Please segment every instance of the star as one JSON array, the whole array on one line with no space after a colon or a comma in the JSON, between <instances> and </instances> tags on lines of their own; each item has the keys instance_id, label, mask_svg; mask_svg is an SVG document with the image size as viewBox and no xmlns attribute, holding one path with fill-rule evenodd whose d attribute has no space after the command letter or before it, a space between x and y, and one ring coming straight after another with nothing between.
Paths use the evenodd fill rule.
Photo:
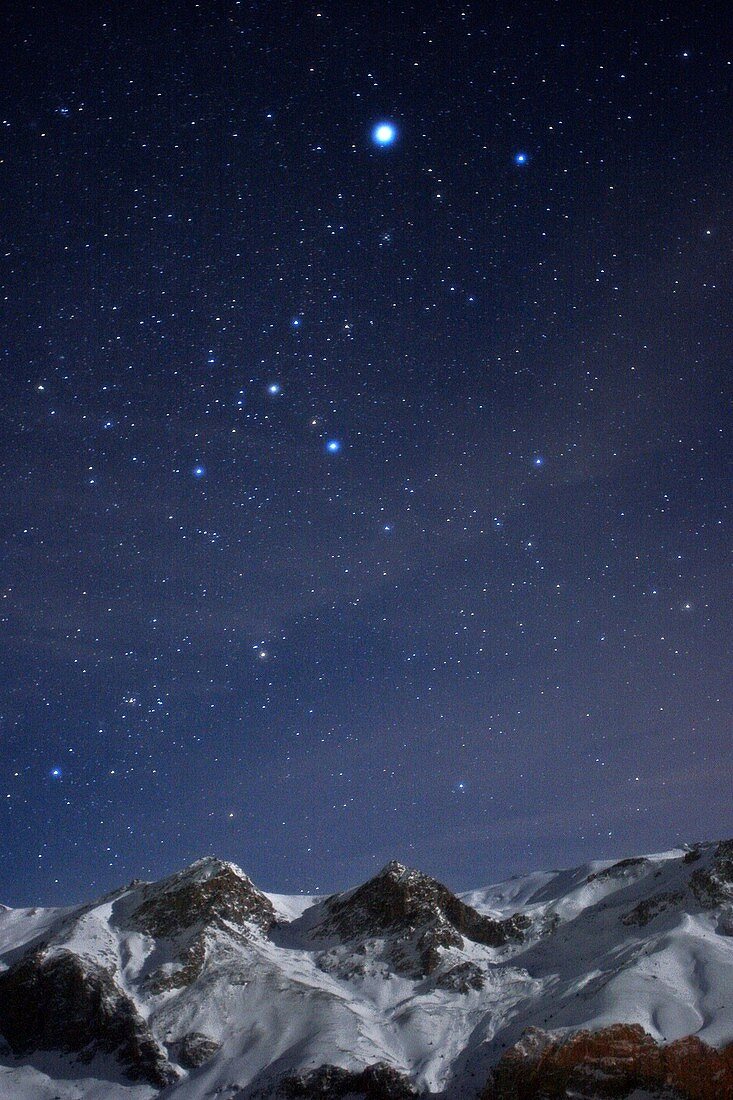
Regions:
<instances>
[{"instance_id":1,"label":"star","mask_svg":"<svg viewBox=\"0 0 733 1100\"><path fill-rule=\"evenodd\" d=\"M58 766L54 766L50 771L50 777L56 779L61 778L62 774L62 769Z\"/></svg>"},{"instance_id":2,"label":"star","mask_svg":"<svg viewBox=\"0 0 733 1100\"><path fill-rule=\"evenodd\" d=\"M543 466L545 459L540 455L538 455L533 458L533 465L538 468Z\"/></svg>"},{"instance_id":3,"label":"star","mask_svg":"<svg viewBox=\"0 0 733 1100\"><path fill-rule=\"evenodd\" d=\"M518 166L523 166L527 164L529 160L528 154L522 151L518 151L514 156L514 163Z\"/></svg>"},{"instance_id":4,"label":"star","mask_svg":"<svg viewBox=\"0 0 733 1100\"><path fill-rule=\"evenodd\" d=\"M337 439L329 439L326 443L325 448L328 454L335 454L339 453L342 447L341 441Z\"/></svg>"},{"instance_id":5,"label":"star","mask_svg":"<svg viewBox=\"0 0 733 1100\"><path fill-rule=\"evenodd\" d=\"M206 473L205 466L198 464L193 468L192 473L195 478L200 479L204 477Z\"/></svg>"},{"instance_id":6,"label":"star","mask_svg":"<svg viewBox=\"0 0 733 1100\"><path fill-rule=\"evenodd\" d=\"M391 122L381 122L374 127L372 131L372 137L374 142L381 147L385 147L393 144L397 136L397 129Z\"/></svg>"},{"instance_id":7,"label":"star","mask_svg":"<svg viewBox=\"0 0 733 1100\"><path fill-rule=\"evenodd\" d=\"M273 396L278 396L281 392L281 388L280 384L276 382L273 382L268 385L267 389L269 394Z\"/></svg>"}]
</instances>

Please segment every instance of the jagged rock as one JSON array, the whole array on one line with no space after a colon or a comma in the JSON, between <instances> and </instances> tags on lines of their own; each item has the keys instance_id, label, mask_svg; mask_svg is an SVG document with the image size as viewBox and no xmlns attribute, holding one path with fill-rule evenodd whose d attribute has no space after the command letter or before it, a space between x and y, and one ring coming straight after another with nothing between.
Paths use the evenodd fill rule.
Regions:
<instances>
[{"instance_id":1,"label":"jagged rock","mask_svg":"<svg viewBox=\"0 0 733 1100\"><path fill-rule=\"evenodd\" d=\"M159 994L189 987L203 972L206 959L206 932L197 932L186 937L187 941L179 945L173 960L160 967L149 974L144 983L146 990L153 994Z\"/></svg>"},{"instance_id":2,"label":"jagged rock","mask_svg":"<svg viewBox=\"0 0 733 1100\"><path fill-rule=\"evenodd\" d=\"M609 867L597 872L592 873L587 877L586 882L601 881L623 877L631 870L649 863L648 859L644 857L633 857L621 860Z\"/></svg>"},{"instance_id":3,"label":"jagged rock","mask_svg":"<svg viewBox=\"0 0 733 1100\"><path fill-rule=\"evenodd\" d=\"M90 1060L97 1052L114 1053L129 1079L145 1081L161 1089L177 1077L133 1003L116 984L111 972L89 960L85 960L66 950L49 956L42 949L25 956L0 976L0 1030L15 1055L24 1056L39 1050L55 1050L79 1054L83 1060Z\"/></svg>"},{"instance_id":4,"label":"jagged rock","mask_svg":"<svg viewBox=\"0 0 733 1100\"><path fill-rule=\"evenodd\" d=\"M660 1092L670 1100L733 1100L733 1045L720 1052L691 1035L666 1046L659 1044L638 1025L616 1024L596 1032L582 1031L557 1039L538 1029L529 1029L518 1043L503 1056L482 1096L482 1100L555 1100L621 1098L629 1097L636 1089Z\"/></svg>"},{"instance_id":5,"label":"jagged rock","mask_svg":"<svg viewBox=\"0 0 733 1100\"><path fill-rule=\"evenodd\" d=\"M463 936L475 942L498 948L512 941L519 942L530 924L529 918L519 914L501 921L483 916L461 901L436 879L392 861L379 874L348 894L335 896L326 902L328 916L314 931L317 936L335 935L346 940L393 937L388 953L390 961L399 972L412 976L422 976L432 973L441 961L440 948L463 947Z\"/></svg>"},{"instance_id":6,"label":"jagged rock","mask_svg":"<svg viewBox=\"0 0 733 1100\"><path fill-rule=\"evenodd\" d=\"M721 909L717 924L717 930L719 934L727 936L733 936L733 905L727 905Z\"/></svg>"},{"instance_id":7,"label":"jagged rock","mask_svg":"<svg viewBox=\"0 0 733 1100\"><path fill-rule=\"evenodd\" d=\"M156 938L176 940L176 948L173 961L153 972L147 979L147 987L153 994L188 987L202 973L206 958L206 942L208 934L217 929L225 929L230 935L246 937L253 927L267 933L275 923L275 913L271 901L256 888L249 878L232 865L219 860L201 859L183 872L163 881L143 888L143 901L126 920L129 926Z\"/></svg>"},{"instance_id":8,"label":"jagged rock","mask_svg":"<svg viewBox=\"0 0 733 1100\"><path fill-rule=\"evenodd\" d=\"M661 892L641 901L631 910L621 918L621 922L626 926L634 925L642 927L659 915L681 901L685 895L680 892Z\"/></svg>"},{"instance_id":9,"label":"jagged rock","mask_svg":"<svg viewBox=\"0 0 733 1100\"><path fill-rule=\"evenodd\" d=\"M229 864L219 860L205 859L199 861L181 874L143 889L144 899L130 918L131 925L152 936L172 938L195 925L220 926L226 922L239 926L251 924L266 932L275 924L275 913L271 901L256 888L249 878Z\"/></svg>"},{"instance_id":10,"label":"jagged rock","mask_svg":"<svg viewBox=\"0 0 733 1100\"><path fill-rule=\"evenodd\" d=\"M702 852L699 845L695 845L686 852L682 861L685 864L690 864L699 861L702 857Z\"/></svg>"},{"instance_id":11,"label":"jagged rock","mask_svg":"<svg viewBox=\"0 0 733 1100\"><path fill-rule=\"evenodd\" d=\"M539 926L539 934L544 937L554 934L557 930L561 922L558 912L544 915Z\"/></svg>"},{"instance_id":12,"label":"jagged rock","mask_svg":"<svg viewBox=\"0 0 733 1100\"><path fill-rule=\"evenodd\" d=\"M716 847L711 868L707 870L703 868L696 870L690 877L689 885L694 895L704 908L713 908L725 902L733 899L733 839L719 842Z\"/></svg>"},{"instance_id":13,"label":"jagged rock","mask_svg":"<svg viewBox=\"0 0 733 1100\"><path fill-rule=\"evenodd\" d=\"M191 1032L168 1044L169 1049L175 1061L186 1069L193 1069L198 1068L210 1060L221 1048L221 1044L199 1032Z\"/></svg>"},{"instance_id":14,"label":"jagged rock","mask_svg":"<svg viewBox=\"0 0 733 1100\"><path fill-rule=\"evenodd\" d=\"M482 969L474 963L469 961L459 964L438 975L435 981L437 987L446 990L466 994L472 991L481 990L485 985L485 978Z\"/></svg>"},{"instance_id":15,"label":"jagged rock","mask_svg":"<svg viewBox=\"0 0 733 1100\"><path fill-rule=\"evenodd\" d=\"M371 964L367 965L366 952L363 945L358 945L354 951L344 948L335 948L316 954L316 963L321 972L333 975L347 981L355 979L364 978L368 973L376 973L378 968Z\"/></svg>"},{"instance_id":16,"label":"jagged rock","mask_svg":"<svg viewBox=\"0 0 733 1100\"><path fill-rule=\"evenodd\" d=\"M338 1100L345 1097L362 1097L366 1100L411 1100L418 1094L407 1078L397 1070L384 1063L374 1063L360 1072L349 1071L333 1065L324 1065L309 1073L285 1078L279 1085L280 1095L288 1100L302 1097L308 1100Z\"/></svg>"}]
</instances>

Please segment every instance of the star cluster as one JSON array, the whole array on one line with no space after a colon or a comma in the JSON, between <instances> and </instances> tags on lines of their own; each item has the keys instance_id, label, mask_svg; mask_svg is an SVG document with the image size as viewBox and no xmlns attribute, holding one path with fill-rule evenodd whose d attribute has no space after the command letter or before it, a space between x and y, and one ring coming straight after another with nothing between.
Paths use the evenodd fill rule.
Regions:
<instances>
[{"instance_id":1,"label":"star cluster","mask_svg":"<svg viewBox=\"0 0 733 1100\"><path fill-rule=\"evenodd\" d=\"M11 84L0 121L0 181L6 201L2 266L0 708L0 901L63 903L133 878L161 875L208 851L234 860L271 889L339 889L396 856L461 887L527 869L663 847L725 832L730 796L728 517L725 440L730 354L730 57L712 16L654 4L635 14L567 5L461 4L360 5L224 2L179 7L132 2L118 7L69 6L63 18L20 4L3 14L3 69Z\"/></svg>"}]
</instances>

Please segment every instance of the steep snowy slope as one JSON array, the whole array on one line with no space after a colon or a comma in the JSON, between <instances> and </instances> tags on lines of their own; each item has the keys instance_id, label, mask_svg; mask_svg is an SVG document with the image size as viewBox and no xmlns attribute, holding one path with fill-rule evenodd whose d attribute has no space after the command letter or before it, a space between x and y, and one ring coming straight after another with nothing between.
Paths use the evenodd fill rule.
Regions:
<instances>
[{"instance_id":1,"label":"steep snowy slope","mask_svg":"<svg viewBox=\"0 0 733 1100\"><path fill-rule=\"evenodd\" d=\"M266 895L233 865L209 857L156 884L133 883L93 904L65 910L0 910L0 1097L135 1100L161 1095L174 1098L363 1095L397 1097L417 1091L459 1098L478 1096L503 1056L496 1095L511 1098L519 1059L547 1066L568 1057L568 1048L537 1038L507 1054L525 1033L563 1038L584 1028L604 1035L611 1024L636 1024L653 1049L693 1035L715 1049L733 1043L733 841L557 872L539 873L457 897L432 878L394 863L355 890L327 899Z\"/></svg>"}]
</instances>

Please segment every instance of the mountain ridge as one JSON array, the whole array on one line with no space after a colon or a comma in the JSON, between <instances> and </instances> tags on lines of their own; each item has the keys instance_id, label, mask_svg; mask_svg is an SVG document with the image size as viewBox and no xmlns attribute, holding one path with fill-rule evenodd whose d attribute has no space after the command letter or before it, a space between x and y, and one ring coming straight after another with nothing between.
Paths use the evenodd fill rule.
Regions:
<instances>
[{"instance_id":1,"label":"mountain ridge","mask_svg":"<svg viewBox=\"0 0 733 1100\"><path fill-rule=\"evenodd\" d=\"M733 841L721 841L521 877L458 895L430 876L392 860L366 883L326 897L273 895L259 889L238 865L209 856L154 883L135 881L95 902L55 910L0 908L0 1096L70 1100L149 1100L157 1095L183 1100L207 1097L335 1096L404 1097L412 1095L520 1100L533 1071L544 1073L560 1098L599 1062L606 1076L634 1063L638 1088L676 1088L695 1077L693 1061L719 1075L717 1100L725 1083L727 1048L733 1041ZM687 1076L668 1064L657 1049L687 1052ZM644 1036L614 1033L617 1026L638 1027ZM570 1040L587 1032L594 1043Z\"/></svg>"}]
</instances>

